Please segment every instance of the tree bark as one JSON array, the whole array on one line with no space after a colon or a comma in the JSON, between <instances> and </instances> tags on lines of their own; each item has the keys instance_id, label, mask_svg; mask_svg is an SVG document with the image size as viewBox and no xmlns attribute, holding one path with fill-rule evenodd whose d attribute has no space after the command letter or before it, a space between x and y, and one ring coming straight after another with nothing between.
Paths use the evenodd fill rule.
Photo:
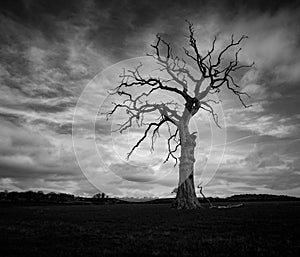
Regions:
<instances>
[{"instance_id":1,"label":"tree bark","mask_svg":"<svg viewBox=\"0 0 300 257\"><path fill-rule=\"evenodd\" d=\"M173 203L173 207L180 209L195 209L201 207L201 206L196 195L194 181L194 163L195 165L194 151L196 144L195 139L196 141L196 135L189 133L187 125L180 130L181 150L181 154L179 166L179 182L177 190L177 194L175 199Z\"/></svg>"}]
</instances>

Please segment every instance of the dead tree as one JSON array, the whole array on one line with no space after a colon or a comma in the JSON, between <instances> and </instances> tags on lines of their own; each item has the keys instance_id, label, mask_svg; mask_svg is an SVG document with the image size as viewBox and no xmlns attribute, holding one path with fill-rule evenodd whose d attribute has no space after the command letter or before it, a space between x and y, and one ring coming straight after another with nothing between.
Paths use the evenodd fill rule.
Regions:
<instances>
[{"instance_id":1,"label":"dead tree","mask_svg":"<svg viewBox=\"0 0 300 257\"><path fill-rule=\"evenodd\" d=\"M236 49L247 36L243 36L236 41L232 35L230 42L220 50L216 50L216 37L213 41L211 49L204 55L200 53L194 32L193 24L188 21L188 48L183 48L183 53L189 60L195 64L197 71L197 76L190 71L185 60L173 54L173 50L170 43L166 42L161 36L157 34L155 44L151 45L154 51L150 56L160 65L159 71L168 75L168 79L159 77L149 76L145 77L141 73L142 64L132 70L122 71L120 84L109 93L118 96L123 100L115 104L111 111L106 113L107 119L119 109L125 109L128 119L116 129L121 133L132 127L135 121L141 127L145 127L144 133L129 152L128 159L148 136L152 138L152 148L160 129L164 126L168 127L169 137L167 141L168 151L165 162L171 158L175 159L175 166L179 160L179 179L178 188L173 206L179 209L193 209L201 206L195 193L194 176L194 151L196 144L196 133L191 133L189 127L190 119L200 110L210 113L217 126L219 126L217 114L212 106L219 103L208 96L219 93L221 89L225 88L233 93L240 101L245 108L250 107L244 103L242 96L249 96L241 91L233 76L236 71L253 65L240 64L238 57L241 48ZM152 94L162 92L178 95L183 101L179 103L172 101L159 102L149 101ZM145 122L145 116L157 114L157 121ZM133 92L135 88L143 91L136 96ZM180 148L180 157L175 156Z\"/></svg>"}]
</instances>

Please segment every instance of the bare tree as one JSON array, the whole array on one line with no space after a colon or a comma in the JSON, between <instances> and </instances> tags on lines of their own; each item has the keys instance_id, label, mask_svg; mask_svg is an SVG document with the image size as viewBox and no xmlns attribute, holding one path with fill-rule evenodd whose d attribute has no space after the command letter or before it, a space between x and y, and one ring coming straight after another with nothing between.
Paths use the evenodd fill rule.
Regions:
<instances>
[{"instance_id":1,"label":"bare tree","mask_svg":"<svg viewBox=\"0 0 300 257\"><path fill-rule=\"evenodd\" d=\"M133 126L135 121L140 127L145 127L144 134L136 143L127 155L128 159L147 137L151 137L153 151L153 145L161 127L166 126L169 132L169 137L167 141L168 149L167 161L172 157L175 161L175 166L179 160L179 181L173 206L179 209L191 209L201 207L195 192L194 177L194 166L195 162L194 153L196 142L196 133L190 133L189 126L191 118L200 110L210 113L217 126L219 126L217 113L214 111L213 104L219 104L214 100L209 98L210 95L219 93L221 88L227 88L237 97L245 108L249 107L243 100L243 95L249 96L241 91L233 76L235 71L254 65L241 65L237 57L242 48L236 49L247 36L243 36L236 41L232 35L230 42L221 49L216 50L216 37L213 41L211 49L204 55L200 53L194 33L193 23L188 22L188 36L189 48L183 48L184 54L196 67L198 75L193 74L184 59L174 55L171 45L157 34L155 44L151 45L154 51L150 56L160 65L159 71L163 72L168 75L169 79L151 76L142 76L140 71L142 64L132 70L125 71L120 75L121 82L110 94L119 95L122 100L118 103L114 103L113 109L106 113L107 119L119 109L125 109L128 119L116 129L121 133ZM167 102L150 102L149 98L155 92L165 92L178 95L182 99L181 110L179 111L179 103L173 101ZM157 121L145 122L145 115L157 114ZM129 90L135 88L144 90L136 96ZM175 154L180 149L179 159Z\"/></svg>"}]
</instances>

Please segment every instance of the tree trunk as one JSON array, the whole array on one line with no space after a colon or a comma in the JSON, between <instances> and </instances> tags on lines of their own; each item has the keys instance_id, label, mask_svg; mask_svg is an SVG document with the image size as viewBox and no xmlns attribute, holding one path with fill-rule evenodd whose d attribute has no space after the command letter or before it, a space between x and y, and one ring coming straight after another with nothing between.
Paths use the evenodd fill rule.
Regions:
<instances>
[{"instance_id":1,"label":"tree trunk","mask_svg":"<svg viewBox=\"0 0 300 257\"><path fill-rule=\"evenodd\" d=\"M193 209L201 207L196 195L195 191L194 178L194 166L195 160L194 155L194 151L196 144L195 139L196 141L196 136L192 134L192 135L188 132L188 128L186 127L181 129L180 133L181 147L181 154L179 168L179 182L177 190L177 194L175 199L173 203L173 207L180 209Z\"/></svg>"}]
</instances>

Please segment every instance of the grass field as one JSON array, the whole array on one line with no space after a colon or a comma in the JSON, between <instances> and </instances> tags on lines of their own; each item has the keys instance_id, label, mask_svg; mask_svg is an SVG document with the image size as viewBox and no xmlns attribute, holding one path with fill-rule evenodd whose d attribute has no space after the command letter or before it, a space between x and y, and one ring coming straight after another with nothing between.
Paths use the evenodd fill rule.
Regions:
<instances>
[{"instance_id":1,"label":"grass field","mask_svg":"<svg viewBox=\"0 0 300 257\"><path fill-rule=\"evenodd\" d=\"M259 203L246 203L244 207L233 209L207 209L191 211L178 211L165 204L134 204L74 206L54 206L0 207L0 253L1 257L12 256L83 256L87 257L94 256L200 256L300 256L299 221L300 202L263 202Z\"/></svg>"}]
</instances>

